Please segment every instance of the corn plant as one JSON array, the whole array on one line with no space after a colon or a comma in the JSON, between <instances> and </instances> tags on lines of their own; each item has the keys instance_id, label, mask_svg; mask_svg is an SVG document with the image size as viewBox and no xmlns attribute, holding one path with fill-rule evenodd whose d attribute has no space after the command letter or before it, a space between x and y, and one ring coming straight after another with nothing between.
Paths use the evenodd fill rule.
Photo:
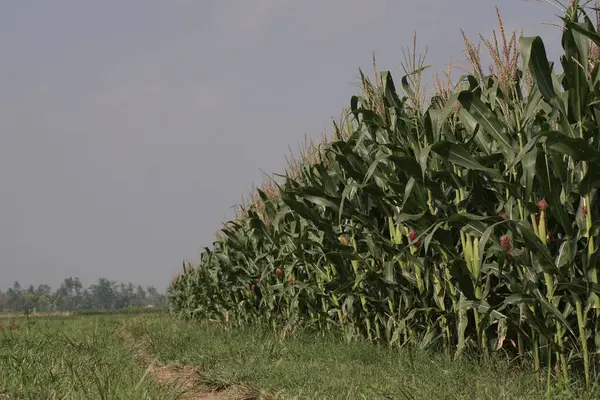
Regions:
<instances>
[{"instance_id":1,"label":"corn plant","mask_svg":"<svg viewBox=\"0 0 600 400\"><path fill-rule=\"evenodd\" d=\"M440 86L426 104L420 96L421 76L428 67L413 54L409 56L398 88L389 72L377 73L372 81L361 72L363 94L352 97L345 118L334 124L334 135L308 147L299 162L292 164L282 180L269 182L222 230L212 248L204 250L200 266L185 269L170 288L171 311L183 317L224 320L238 324L261 323L276 325L300 322L322 329L339 329L350 338L359 337L393 346L410 344L439 349L457 358L467 349L487 359L491 352L502 350L531 361L536 370L556 371L560 380L567 381L572 373L582 373L589 385L600 347L600 288L598 280L600 217L597 190L600 185L600 36L585 6L573 0L563 14L561 72L548 60L542 38L507 36L500 21L501 40L483 40L496 64L485 76L475 46L465 38L467 56L473 68L453 85Z\"/></svg>"}]
</instances>

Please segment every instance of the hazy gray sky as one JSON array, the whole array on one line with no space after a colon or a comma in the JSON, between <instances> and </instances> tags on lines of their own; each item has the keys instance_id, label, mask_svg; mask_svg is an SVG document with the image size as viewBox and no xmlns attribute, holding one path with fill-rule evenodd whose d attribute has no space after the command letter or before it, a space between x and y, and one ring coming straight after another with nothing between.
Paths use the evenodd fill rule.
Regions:
<instances>
[{"instance_id":1,"label":"hazy gray sky","mask_svg":"<svg viewBox=\"0 0 600 400\"><path fill-rule=\"evenodd\" d=\"M5 288L18 279L22 284L47 282L54 286L67 276L79 276L87 286L100 276L164 288L186 258L198 262L201 249L212 242L214 233L251 186L264 180L261 171L282 172L289 145L295 150L305 135L316 138L357 92L358 67L370 74L372 52L376 54L379 69L392 70L399 81L403 47L410 45L416 29L421 50L429 46L427 62L443 68L448 59L463 60L460 27L474 40L496 27L494 6L499 5L507 29L524 28L526 35L541 34L556 61L559 30L541 23L558 21L554 7L524 0L192 0L14 1L0 3L0 287Z\"/></svg>"}]
</instances>

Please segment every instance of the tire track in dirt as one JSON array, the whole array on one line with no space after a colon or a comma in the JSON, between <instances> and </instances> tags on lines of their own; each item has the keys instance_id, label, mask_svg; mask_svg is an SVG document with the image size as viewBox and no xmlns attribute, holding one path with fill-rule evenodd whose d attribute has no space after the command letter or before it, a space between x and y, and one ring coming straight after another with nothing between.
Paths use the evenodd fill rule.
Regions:
<instances>
[{"instance_id":1,"label":"tire track in dirt","mask_svg":"<svg viewBox=\"0 0 600 400\"><path fill-rule=\"evenodd\" d=\"M138 363L146 368L146 374L159 383L167 387L171 390L180 395L179 399L186 400L250 400L269 399L273 400L276 398L270 396L264 397L258 390L246 385L236 385L220 388L215 390L208 387L203 381L203 373L198 369L188 365L168 364L160 363L156 358L152 357L147 345L144 341L136 341L130 333L124 327L121 332L121 336L125 344L129 346L135 359Z\"/></svg>"}]
</instances>

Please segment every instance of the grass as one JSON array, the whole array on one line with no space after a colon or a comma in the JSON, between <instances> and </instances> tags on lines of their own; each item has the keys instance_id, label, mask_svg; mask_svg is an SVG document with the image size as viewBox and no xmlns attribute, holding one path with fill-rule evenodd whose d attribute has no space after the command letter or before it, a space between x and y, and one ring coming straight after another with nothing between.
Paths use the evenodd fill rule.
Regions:
<instances>
[{"instance_id":1,"label":"grass","mask_svg":"<svg viewBox=\"0 0 600 400\"><path fill-rule=\"evenodd\" d=\"M73 315L122 315L127 314L131 315L136 314L154 314L165 313L169 310L165 307L126 307L121 309L99 310L77 310L73 311Z\"/></svg>"},{"instance_id":2,"label":"grass","mask_svg":"<svg viewBox=\"0 0 600 400\"><path fill-rule=\"evenodd\" d=\"M145 375L145 369L134 361L129 350L123 343L118 334L122 324L123 317L110 316L93 317L33 318L16 322L0 321L5 328L0 333L0 399L170 399L176 397L174 393L161 386Z\"/></svg>"},{"instance_id":3,"label":"grass","mask_svg":"<svg viewBox=\"0 0 600 400\"><path fill-rule=\"evenodd\" d=\"M129 320L129 329L137 340L148 342L149 350L165 362L174 362L197 366L203 371L207 382L213 382L217 385L246 383L270 393L275 393L284 399L492 399L544 399L545 387L537 381L535 374L499 359L484 368L466 358L453 362L442 356L415 349L391 350L385 347L377 347L365 342L348 344L338 337L299 331L290 338L283 340L272 332L256 328L237 328L230 330L221 325L193 322L172 322L160 317L148 317ZM600 390L583 395L583 383L566 388L554 388L550 397L554 399L584 399L600 398Z\"/></svg>"},{"instance_id":4,"label":"grass","mask_svg":"<svg viewBox=\"0 0 600 400\"><path fill-rule=\"evenodd\" d=\"M156 358L162 366L176 364L190 371L201 370L200 376L188 371L189 376L195 376L197 386L230 390L222 399L251 399L255 398L276 399L537 399L545 397L545 385L537 381L535 373L498 358L484 367L466 358L453 362L441 355L417 349L392 349L363 342L347 343L340 337L299 330L286 337L269 330L253 327L229 329L220 324L174 320L167 315L120 315L49 317L0 321L0 399L181 399L181 390L157 378L147 361L141 361L134 348L144 347L150 359ZM553 388L551 399L587 399L600 398L600 389L584 394L580 382L567 388Z\"/></svg>"}]
</instances>

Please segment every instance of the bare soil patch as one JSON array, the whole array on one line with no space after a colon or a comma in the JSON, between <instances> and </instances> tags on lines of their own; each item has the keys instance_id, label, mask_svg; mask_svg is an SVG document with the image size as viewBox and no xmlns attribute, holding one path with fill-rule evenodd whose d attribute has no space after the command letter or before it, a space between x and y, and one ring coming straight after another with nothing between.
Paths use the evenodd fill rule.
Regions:
<instances>
[{"instance_id":1,"label":"bare soil patch","mask_svg":"<svg viewBox=\"0 0 600 400\"><path fill-rule=\"evenodd\" d=\"M12 320L11 320L9 324L1 323L0 326L0 332L5 331L12 331L17 330L20 328L20 324L18 320L14 319Z\"/></svg>"}]
</instances>

